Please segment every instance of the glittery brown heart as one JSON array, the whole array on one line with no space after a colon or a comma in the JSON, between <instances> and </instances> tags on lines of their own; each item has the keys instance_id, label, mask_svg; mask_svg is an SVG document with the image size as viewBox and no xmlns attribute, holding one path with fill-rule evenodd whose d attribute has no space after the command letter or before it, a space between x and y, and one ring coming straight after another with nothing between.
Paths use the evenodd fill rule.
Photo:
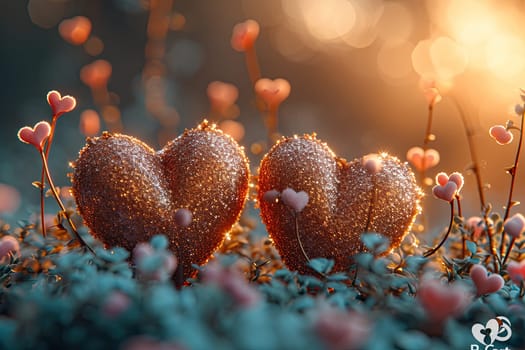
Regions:
<instances>
[{"instance_id":1,"label":"glittery brown heart","mask_svg":"<svg viewBox=\"0 0 525 350\"><path fill-rule=\"evenodd\" d=\"M188 130L182 135L165 146L163 150L156 152L141 141L129 136L105 133L100 137L90 139L81 151L72 175L73 189L79 212L94 235L109 246L121 246L131 251L138 242L146 241L156 234L164 234L170 239L170 247L176 254L183 267L184 277L192 276L192 264L203 264L223 241L225 235L239 217L247 196L249 177L249 166L243 150L235 141L204 121L197 129ZM181 208L191 211L191 223L186 226L181 225L175 214Z\"/></svg>"},{"instance_id":2,"label":"glittery brown heart","mask_svg":"<svg viewBox=\"0 0 525 350\"><path fill-rule=\"evenodd\" d=\"M357 159L351 162L336 157L329 147L312 136L303 136L283 139L271 149L260 164L258 180L258 198L262 219L282 258L289 268L305 273L312 273L306 265L307 259L322 257L335 259L335 271L348 269L351 256L364 249L360 240L361 232L378 232L389 238L392 247L398 246L420 210L419 201L422 195L420 189L416 184L414 175L407 165L400 162L397 158L384 154L376 155L376 164L366 164L367 158ZM298 213L294 213L277 194L288 188L298 192L303 191L308 195L308 204Z\"/></svg>"}]
</instances>

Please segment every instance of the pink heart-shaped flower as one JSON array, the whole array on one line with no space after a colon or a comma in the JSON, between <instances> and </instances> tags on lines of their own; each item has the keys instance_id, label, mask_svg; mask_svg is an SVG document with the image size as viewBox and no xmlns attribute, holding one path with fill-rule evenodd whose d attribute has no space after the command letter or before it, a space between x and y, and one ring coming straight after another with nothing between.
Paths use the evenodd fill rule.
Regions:
<instances>
[{"instance_id":1,"label":"pink heart-shaped flower","mask_svg":"<svg viewBox=\"0 0 525 350\"><path fill-rule=\"evenodd\" d=\"M444 186L448 183L449 179L449 177L446 173L442 172L441 172L436 175L436 183L442 186Z\"/></svg>"},{"instance_id":2,"label":"pink heart-shaped flower","mask_svg":"<svg viewBox=\"0 0 525 350\"><path fill-rule=\"evenodd\" d=\"M260 30L259 24L255 20L249 19L244 22L239 23L234 26L231 39L231 46L237 51L242 52L247 50L253 47L257 38L259 34Z\"/></svg>"},{"instance_id":3,"label":"pink heart-shaped flower","mask_svg":"<svg viewBox=\"0 0 525 350\"><path fill-rule=\"evenodd\" d=\"M457 187L457 192L460 192L464 184L464 178L462 174L458 172L455 172L449 175L449 181L456 183Z\"/></svg>"},{"instance_id":4,"label":"pink heart-shaped flower","mask_svg":"<svg viewBox=\"0 0 525 350\"><path fill-rule=\"evenodd\" d=\"M523 280L524 282L525 278L525 260L520 261L522 262L512 261L508 264L507 269L508 272L510 277L515 284L520 285Z\"/></svg>"},{"instance_id":5,"label":"pink heart-shaped flower","mask_svg":"<svg viewBox=\"0 0 525 350\"><path fill-rule=\"evenodd\" d=\"M451 181L448 181L444 186L442 185L437 185L433 187L432 192L433 194L436 198L444 200L448 202L451 202L454 198L457 193L458 188L456 183Z\"/></svg>"},{"instance_id":6,"label":"pink heart-shaped flower","mask_svg":"<svg viewBox=\"0 0 525 350\"><path fill-rule=\"evenodd\" d=\"M51 127L49 123L45 121L41 121L36 124L33 128L26 126L20 129L18 133L18 137L22 142L30 144L37 148L40 151L42 151L44 142L49 136L51 132Z\"/></svg>"},{"instance_id":7,"label":"pink heart-shaped flower","mask_svg":"<svg viewBox=\"0 0 525 350\"><path fill-rule=\"evenodd\" d=\"M435 166L440 162L440 156L438 151L434 149L430 149L424 150L420 147L413 147L409 149L406 156L408 161L419 171L426 170Z\"/></svg>"},{"instance_id":8,"label":"pink heart-shaped flower","mask_svg":"<svg viewBox=\"0 0 525 350\"><path fill-rule=\"evenodd\" d=\"M239 93L238 89L235 85L218 81L213 81L208 85L207 90L207 94L210 101L211 107L219 112L223 112L233 105L236 101Z\"/></svg>"},{"instance_id":9,"label":"pink heart-shaped flower","mask_svg":"<svg viewBox=\"0 0 525 350\"><path fill-rule=\"evenodd\" d=\"M421 304L427 313L430 319L436 322L442 322L448 318L460 314L468 304L469 298L469 294L462 286L452 285L444 285L435 280L427 280L422 282L418 292L418 298Z\"/></svg>"},{"instance_id":10,"label":"pink heart-shaped flower","mask_svg":"<svg viewBox=\"0 0 525 350\"><path fill-rule=\"evenodd\" d=\"M292 209L297 213L301 212L305 207L308 203L309 197L307 193L303 191L297 192L290 188L286 188L281 195L281 199L283 203Z\"/></svg>"},{"instance_id":11,"label":"pink heart-shaped flower","mask_svg":"<svg viewBox=\"0 0 525 350\"><path fill-rule=\"evenodd\" d=\"M514 215L510 218L505 221L504 225L504 229L506 233L507 233L514 238L518 238L525 230L525 218L521 213L520 215L519 213Z\"/></svg>"},{"instance_id":12,"label":"pink heart-shaped flower","mask_svg":"<svg viewBox=\"0 0 525 350\"><path fill-rule=\"evenodd\" d=\"M72 111L76 106L76 100L74 97L67 95L63 97L61 95L58 91L54 90L47 93L47 100L53 112L53 117L58 117L64 113Z\"/></svg>"},{"instance_id":13,"label":"pink heart-shaped flower","mask_svg":"<svg viewBox=\"0 0 525 350\"><path fill-rule=\"evenodd\" d=\"M470 271L470 276L476 287L478 297L479 296L489 294L499 291L503 287L504 283L504 279L498 274L493 274L489 276L485 267L481 265L474 265Z\"/></svg>"},{"instance_id":14,"label":"pink heart-shaped flower","mask_svg":"<svg viewBox=\"0 0 525 350\"><path fill-rule=\"evenodd\" d=\"M490 128L489 131L490 136L499 144L501 145L505 145L511 143L513 140L513 135L505 126L499 125L495 125Z\"/></svg>"},{"instance_id":15,"label":"pink heart-shaped flower","mask_svg":"<svg viewBox=\"0 0 525 350\"><path fill-rule=\"evenodd\" d=\"M290 83L287 80L279 78L274 80L263 78L258 80L255 84L254 88L255 92L266 104L271 111L276 108L289 96L291 89Z\"/></svg>"}]
</instances>

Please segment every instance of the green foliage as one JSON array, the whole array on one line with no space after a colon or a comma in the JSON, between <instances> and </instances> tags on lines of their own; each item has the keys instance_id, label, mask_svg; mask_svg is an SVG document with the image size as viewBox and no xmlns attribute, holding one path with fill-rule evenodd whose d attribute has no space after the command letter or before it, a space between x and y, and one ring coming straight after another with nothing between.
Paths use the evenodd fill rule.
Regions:
<instances>
[{"instance_id":1,"label":"green foliage","mask_svg":"<svg viewBox=\"0 0 525 350\"><path fill-rule=\"evenodd\" d=\"M190 285L177 289L171 280L137 280L135 268L130 262L130 253L120 248L108 250L96 246L94 255L55 236L44 239L27 227L12 233L21 243L21 254L0 265L0 348L21 349L42 349L65 348L85 349L118 348L144 337L156 342L191 349L285 349L296 348L323 349L330 345L330 333L319 324L326 314L334 311L351 319L350 324L369 325L366 339L359 349L465 349L475 342L470 330L474 323L483 323L496 316L505 316L511 321L514 332L507 345L514 348L525 341L525 335L517 330L525 328L525 304L519 287L509 281L496 293L474 299L461 315L449 317L444 324L436 324L428 315L417 296L423 276L463 282L474 295L474 286L468 274L470 265L480 262L474 244L468 247L471 256L466 258L439 258L445 269L441 273L431 267L438 260L407 254L400 248L394 254L384 255L384 239L376 234L365 234L363 240L369 251L354 256L354 265L344 272L333 272L333 261L326 259L313 259L308 264L312 270L312 275L302 275L284 268L272 271L268 280L250 282L250 271L243 271L242 284L233 284L233 289L221 281L235 277L230 273L243 258L231 252L216 257L214 262L222 266L221 278L212 283L206 275L209 266L199 267L199 273ZM155 236L150 243L156 254L151 259L151 269L156 269L155 256L164 256L168 245L164 236ZM249 305L240 304L238 293L242 290L257 294L257 301Z\"/></svg>"}]
</instances>

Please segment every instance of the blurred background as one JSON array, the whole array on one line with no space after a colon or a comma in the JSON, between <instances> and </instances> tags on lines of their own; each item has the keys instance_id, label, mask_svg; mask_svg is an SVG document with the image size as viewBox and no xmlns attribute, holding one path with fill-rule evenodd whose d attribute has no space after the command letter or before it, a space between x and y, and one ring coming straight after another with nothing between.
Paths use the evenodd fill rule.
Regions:
<instances>
[{"instance_id":1,"label":"blurred background","mask_svg":"<svg viewBox=\"0 0 525 350\"><path fill-rule=\"evenodd\" d=\"M473 129L484 182L491 185L485 194L499 213L506 200L510 178L503 169L513 164L517 141L502 147L489 137L488 129L509 119L519 123L513 107L520 102L519 88L525 85L525 35L522 24L525 19L524 1L445 0L409 1L364 0L230 0L216 1L194 0L0 0L0 37L1 43L0 70L3 86L0 102L3 122L0 132L0 216L9 221L28 218L38 210L38 190L30 184L40 178L40 159L34 149L18 141L16 135L19 128L52 117L45 94L54 89L77 98L77 109L60 118L50 158L51 169L57 185L68 186L69 162L75 160L88 135L98 134L103 130L120 131L138 137L157 149L186 128L193 127L213 111L207 92L208 84L213 81L227 82L239 88L239 99L226 118L236 122L227 126L247 149L254 170L262 156L266 133L261 116L256 107L252 85L248 76L243 54L232 49L230 42L233 25L250 18L259 22L261 29L256 48L263 77L288 79L292 92L280 109L279 132L284 135L316 132L337 154L350 160L371 152L386 151L405 160L408 148L422 145L427 121L427 104L420 82L434 80L444 99L435 105L432 132L437 138L429 146L439 151L441 162L426 173L432 177L439 171L461 171L467 176L464 191L464 216L479 215L480 207L474 177L468 170L471 163L467 141L457 105L461 106ZM430 231L440 231L447 223L448 205L431 197L425 200ZM524 169L518 171L516 201L524 198ZM47 209L51 214L55 210L50 199Z\"/></svg>"}]
</instances>

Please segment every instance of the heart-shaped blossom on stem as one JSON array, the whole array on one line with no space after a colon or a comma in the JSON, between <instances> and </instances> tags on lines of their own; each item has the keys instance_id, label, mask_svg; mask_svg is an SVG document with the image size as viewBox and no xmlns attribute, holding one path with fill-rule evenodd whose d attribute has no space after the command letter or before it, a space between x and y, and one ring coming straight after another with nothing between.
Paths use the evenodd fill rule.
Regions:
<instances>
[{"instance_id":1,"label":"heart-shaped blossom on stem","mask_svg":"<svg viewBox=\"0 0 525 350\"><path fill-rule=\"evenodd\" d=\"M295 213L299 213L305 208L309 201L309 197L307 193L303 191L296 192L296 191L290 188L286 188L281 194L281 199L285 205L291 208Z\"/></svg>"},{"instance_id":2,"label":"heart-shaped blossom on stem","mask_svg":"<svg viewBox=\"0 0 525 350\"><path fill-rule=\"evenodd\" d=\"M235 104L239 94L238 89L235 85L219 81L214 81L208 84L207 93L210 103L212 111L215 111L221 114L225 114L228 109Z\"/></svg>"},{"instance_id":3,"label":"heart-shaped blossom on stem","mask_svg":"<svg viewBox=\"0 0 525 350\"><path fill-rule=\"evenodd\" d=\"M253 47L260 32L260 28L259 23L252 19L249 19L244 22L239 23L235 25L232 32L231 43L232 48L239 52L243 52Z\"/></svg>"},{"instance_id":4,"label":"heart-shaped blossom on stem","mask_svg":"<svg viewBox=\"0 0 525 350\"><path fill-rule=\"evenodd\" d=\"M457 193L458 189L458 187L456 183L452 181L448 181L445 185L435 185L432 190L433 195L437 198L443 200L447 202L452 202L454 199Z\"/></svg>"},{"instance_id":5,"label":"heart-shaped blossom on stem","mask_svg":"<svg viewBox=\"0 0 525 350\"><path fill-rule=\"evenodd\" d=\"M22 127L18 132L18 136L19 140L25 143L33 145L40 152L42 152L44 143L50 135L51 131L51 127L49 123L45 121L38 122L33 128L28 126Z\"/></svg>"},{"instance_id":6,"label":"heart-shaped blossom on stem","mask_svg":"<svg viewBox=\"0 0 525 350\"><path fill-rule=\"evenodd\" d=\"M464 184L464 178L462 174L458 172L454 172L449 175L444 172L441 172L436 175L436 183L439 185L444 186L449 182L454 182L457 186L457 192L459 193L461 190Z\"/></svg>"},{"instance_id":7,"label":"heart-shaped blossom on stem","mask_svg":"<svg viewBox=\"0 0 525 350\"><path fill-rule=\"evenodd\" d=\"M60 93L55 90L53 90L47 93L47 100L53 112L53 117L56 118L65 113L72 111L76 106L76 100L74 97L67 95L62 97Z\"/></svg>"},{"instance_id":8,"label":"heart-shaped blossom on stem","mask_svg":"<svg viewBox=\"0 0 525 350\"><path fill-rule=\"evenodd\" d=\"M513 261L509 262L508 267L507 265L507 270L511 279L515 284L520 285L524 280L525 282L525 260L520 261L522 262Z\"/></svg>"},{"instance_id":9,"label":"heart-shaped blossom on stem","mask_svg":"<svg viewBox=\"0 0 525 350\"><path fill-rule=\"evenodd\" d=\"M422 79L420 82L420 86L427 101L429 108L431 108L436 104L442 100L442 97L438 89L434 80Z\"/></svg>"},{"instance_id":10,"label":"heart-shaped blossom on stem","mask_svg":"<svg viewBox=\"0 0 525 350\"><path fill-rule=\"evenodd\" d=\"M485 267L481 265L474 265L470 271L470 276L476 288L478 296L495 293L500 290L503 286L505 282L503 278L498 274L492 274L489 276L487 271Z\"/></svg>"},{"instance_id":11,"label":"heart-shaped blossom on stem","mask_svg":"<svg viewBox=\"0 0 525 350\"><path fill-rule=\"evenodd\" d=\"M504 228L505 232L515 239L520 237L525 231L525 217L521 214L520 213L513 215L511 218L507 219L504 223Z\"/></svg>"},{"instance_id":12,"label":"heart-shaped blossom on stem","mask_svg":"<svg viewBox=\"0 0 525 350\"><path fill-rule=\"evenodd\" d=\"M489 130L489 135L500 145L505 145L511 143L513 140L513 135L505 126L501 125L494 125L496 126L492 126Z\"/></svg>"},{"instance_id":13,"label":"heart-shaped blossom on stem","mask_svg":"<svg viewBox=\"0 0 525 350\"><path fill-rule=\"evenodd\" d=\"M422 281L417 294L419 300L431 321L439 323L443 323L448 318L460 315L468 304L470 300L470 296L467 290L461 285L452 284L446 285L436 280L427 280Z\"/></svg>"},{"instance_id":14,"label":"heart-shaped blossom on stem","mask_svg":"<svg viewBox=\"0 0 525 350\"><path fill-rule=\"evenodd\" d=\"M412 164L419 172L424 171L435 166L439 164L440 158L439 152L434 149L428 149L424 150L423 148L415 146L409 149L406 156L408 162Z\"/></svg>"},{"instance_id":15,"label":"heart-shaped blossom on stem","mask_svg":"<svg viewBox=\"0 0 525 350\"><path fill-rule=\"evenodd\" d=\"M289 96L291 89L290 83L285 79L280 78L273 80L267 78L263 78L258 80L255 84L254 89L258 97L259 97L264 101L267 106L269 110L273 110L277 109L280 104Z\"/></svg>"}]
</instances>

